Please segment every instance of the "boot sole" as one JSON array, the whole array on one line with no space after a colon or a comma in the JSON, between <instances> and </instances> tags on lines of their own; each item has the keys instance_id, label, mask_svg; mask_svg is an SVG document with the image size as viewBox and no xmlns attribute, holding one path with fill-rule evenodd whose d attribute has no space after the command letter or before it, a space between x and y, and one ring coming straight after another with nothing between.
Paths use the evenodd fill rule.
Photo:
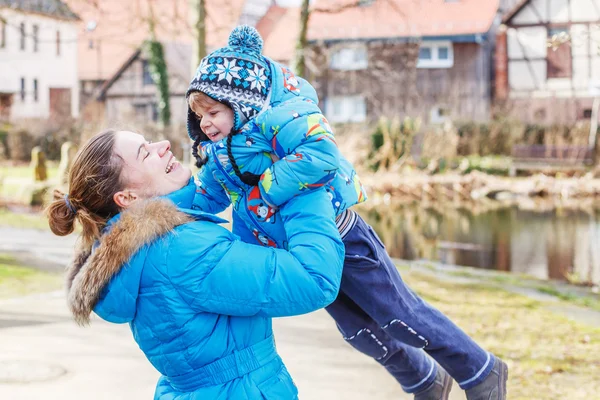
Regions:
<instances>
[{"instance_id":1,"label":"boot sole","mask_svg":"<svg viewBox=\"0 0 600 400\"><path fill-rule=\"evenodd\" d=\"M501 360L502 368L501 366L500 379L500 389L502 393L502 395L501 400L505 400L507 395L507 388L508 370L508 366L502 361Z\"/></svg>"},{"instance_id":2,"label":"boot sole","mask_svg":"<svg viewBox=\"0 0 600 400\"><path fill-rule=\"evenodd\" d=\"M442 395L441 400L448 400L451 389L452 389L453 381L452 377L448 374L446 372L444 379L443 385L444 389Z\"/></svg>"}]
</instances>

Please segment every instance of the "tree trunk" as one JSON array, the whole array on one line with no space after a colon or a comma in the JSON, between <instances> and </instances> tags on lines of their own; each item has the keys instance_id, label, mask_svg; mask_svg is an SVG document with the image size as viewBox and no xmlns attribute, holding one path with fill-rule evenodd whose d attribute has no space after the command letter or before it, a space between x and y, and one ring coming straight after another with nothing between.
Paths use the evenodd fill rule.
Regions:
<instances>
[{"instance_id":1,"label":"tree trunk","mask_svg":"<svg viewBox=\"0 0 600 400\"><path fill-rule=\"evenodd\" d=\"M201 60L207 55L206 42L206 4L205 0L190 0L190 2L192 13L194 19L193 24L196 36L196 39L194 43L194 50L192 60L192 71L195 71Z\"/></svg>"},{"instance_id":2,"label":"tree trunk","mask_svg":"<svg viewBox=\"0 0 600 400\"><path fill-rule=\"evenodd\" d=\"M300 76L305 76L305 53L307 42L307 32L310 14L309 5L309 0L303 0L301 5L300 24L300 29L295 52L294 73Z\"/></svg>"},{"instance_id":3,"label":"tree trunk","mask_svg":"<svg viewBox=\"0 0 600 400\"><path fill-rule=\"evenodd\" d=\"M154 14L152 1L149 1L149 16L148 20L150 39L146 44L146 50L150 57L148 65L150 73L154 82L157 86L159 104L158 102L159 121L164 128L170 126L171 119L168 76L167 67L164 57L164 50L162 45L156 38L156 32L155 28L156 22Z\"/></svg>"}]
</instances>

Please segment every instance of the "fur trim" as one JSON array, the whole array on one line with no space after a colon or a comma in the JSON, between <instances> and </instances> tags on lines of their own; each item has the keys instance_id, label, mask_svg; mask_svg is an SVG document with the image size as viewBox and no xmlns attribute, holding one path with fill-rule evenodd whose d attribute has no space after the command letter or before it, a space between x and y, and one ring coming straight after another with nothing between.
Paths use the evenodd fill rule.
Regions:
<instances>
[{"instance_id":1,"label":"fur trim","mask_svg":"<svg viewBox=\"0 0 600 400\"><path fill-rule=\"evenodd\" d=\"M76 252L73 262L67 267L67 293L68 305L78 325L87 325L90 321L90 315L98 301L102 291L109 282L140 248L169 232L177 226L184 224L193 220L190 216L177 210L176 206L168 200L160 200L154 199L141 202L122 212L120 220L115 223L110 231L101 237L99 245L92 254L91 248L80 247Z\"/></svg>"}]
</instances>

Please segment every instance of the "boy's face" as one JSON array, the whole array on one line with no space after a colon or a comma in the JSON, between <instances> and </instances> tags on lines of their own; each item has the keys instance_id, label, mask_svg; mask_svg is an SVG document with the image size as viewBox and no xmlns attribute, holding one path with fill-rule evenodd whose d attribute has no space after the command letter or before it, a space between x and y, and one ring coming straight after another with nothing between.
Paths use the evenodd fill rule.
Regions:
<instances>
[{"instance_id":1,"label":"boy's face","mask_svg":"<svg viewBox=\"0 0 600 400\"><path fill-rule=\"evenodd\" d=\"M217 142L228 136L233 127L234 121L234 114L232 109L221 103L215 102L211 105L195 105L192 110L200 120L200 126L202 130L212 142Z\"/></svg>"}]
</instances>

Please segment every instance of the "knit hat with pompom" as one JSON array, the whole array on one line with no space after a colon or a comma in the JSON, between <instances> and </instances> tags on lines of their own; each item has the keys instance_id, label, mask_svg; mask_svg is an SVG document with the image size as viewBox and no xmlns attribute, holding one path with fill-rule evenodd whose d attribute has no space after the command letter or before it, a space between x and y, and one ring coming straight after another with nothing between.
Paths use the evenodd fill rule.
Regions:
<instances>
[{"instance_id":1,"label":"knit hat with pompom","mask_svg":"<svg viewBox=\"0 0 600 400\"><path fill-rule=\"evenodd\" d=\"M233 130L236 131L257 114L263 107L266 101L271 84L270 70L268 61L262 56L263 40L256 29L246 25L235 27L229 37L228 46L220 48L203 58L187 91L186 98L193 92L198 91L203 93L215 100L226 104L232 108L235 116ZM188 104L188 120L187 125L189 137L195 140L200 136L201 140L209 140L201 130L198 121Z\"/></svg>"}]
</instances>

